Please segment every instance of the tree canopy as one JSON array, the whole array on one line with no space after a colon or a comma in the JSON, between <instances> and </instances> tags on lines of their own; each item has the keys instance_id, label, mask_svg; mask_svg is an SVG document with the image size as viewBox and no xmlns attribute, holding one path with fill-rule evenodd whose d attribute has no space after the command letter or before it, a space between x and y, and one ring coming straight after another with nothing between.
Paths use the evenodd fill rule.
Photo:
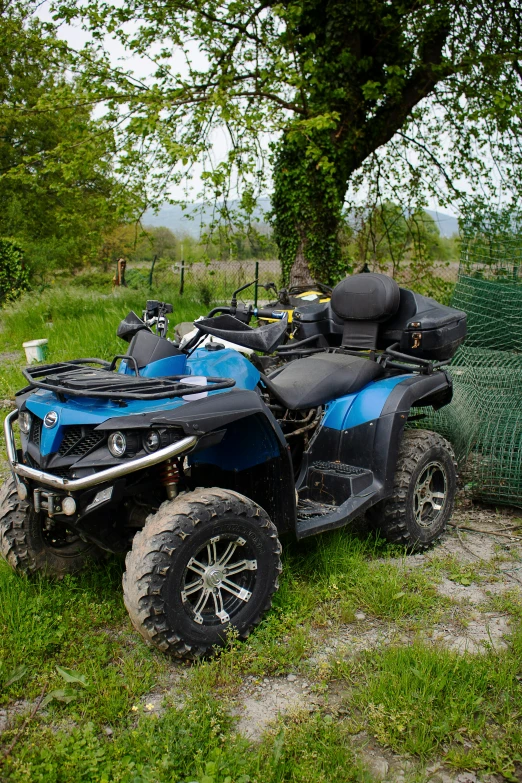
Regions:
<instances>
[{"instance_id":1,"label":"tree canopy","mask_svg":"<svg viewBox=\"0 0 522 783\"><path fill-rule=\"evenodd\" d=\"M32 15L33 4L29 2L3 2L1 6L0 53L0 236L15 238L26 250L26 255L32 262L47 266L72 266L92 257L104 231L132 209L132 197L129 189L115 177L114 166L115 142L111 128L91 118L91 103L84 87L70 74L71 61L66 45L56 37L53 26L44 24Z\"/></svg>"},{"instance_id":2,"label":"tree canopy","mask_svg":"<svg viewBox=\"0 0 522 783\"><path fill-rule=\"evenodd\" d=\"M432 196L442 205L452 203L463 208L517 195L521 186L522 0L367 0L347 3L343 0L290 0L286 2L243 0L123 0L113 5L100 0L56 0L56 18L70 22L81 20L93 38L75 60L75 68L84 75L82 85L93 105L103 106L105 122L114 128L119 166L138 173L153 202L159 203L175 182L184 182L199 163L204 191L215 198L225 222L248 224L259 192L272 189L272 220L285 275L298 282L313 275L332 282L344 271L339 233L347 205L366 199L370 211L391 198L411 213ZM110 59L113 39L148 66L139 77ZM222 131L228 138L227 153L218 160L214 154L216 135ZM240 216L227 213L227 199L240 192Z\"/></svg>"}]
</instances>

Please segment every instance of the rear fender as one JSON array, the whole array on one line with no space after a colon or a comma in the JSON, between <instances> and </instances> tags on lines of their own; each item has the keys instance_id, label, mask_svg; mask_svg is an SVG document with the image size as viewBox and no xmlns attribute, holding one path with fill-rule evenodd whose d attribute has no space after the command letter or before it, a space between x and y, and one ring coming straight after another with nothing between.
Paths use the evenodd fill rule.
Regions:
<instances>
[{"instance_id":1,"label":"rear fender","mask_svg":"<svg viewBox=\"0 0 522 783\"><path fill-rule=\"evenodd\" d=\"M412 408L421 407L432 407L436 409L449 403L452 398L452 381L444 370L430 375L419 375L411 376L395 386L384 405L379 419L375 422L373 442L372 469L383 485L383 497L392 491L400 446L405 425ZM367 433L361 432L355 441L365 438Z\"/></svg>"},{"instance_id":2,"label":"rear fender","mask_svg":"<svg viewBox=\"0 0 522 783\"><path fill-rule=\"evenodd\" d=\"M392 491L400 444L406 422L412 408L432 406L436 409L449 403L452 397L452 383L446 372L442 371L427 375L398 376L373 383L349 401L345 397L329 406L324 419L324 424L314 439L304 461L298 485L306 480L308 466L314 461L337 461L373 471L375 480L374 487L380 487L375 498L375 502L387 496ZM346 404L342 411L339 407L340 403Z\"/></svg>"}]
</instances>

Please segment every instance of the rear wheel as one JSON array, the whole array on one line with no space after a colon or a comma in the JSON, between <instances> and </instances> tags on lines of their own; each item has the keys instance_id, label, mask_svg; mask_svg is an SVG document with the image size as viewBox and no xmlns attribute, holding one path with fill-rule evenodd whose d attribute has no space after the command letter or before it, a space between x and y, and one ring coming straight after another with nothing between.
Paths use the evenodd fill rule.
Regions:
<instances>
[{"instance_id":1,"label":"rear wheel","mask_svg":"<svg viewBox=\"0 0 522 783\"><path fill-rule=\"evenodd\" d=\"M147 642L177 657L195 658L226 642L226 632L231 626L235 628L240 638L245 638L270 607L272 596L278 586L281 548L275 527L263 510L248 498L231 491L212 488L198 490L173 501L164 502L158 512L148 518L143 530L135 536L132 549L127 556L123 585L125 604L134 625Z\"/></svg>"},{"instance_id":2,"label":"rear wheel","mask_svg":"<svg viewBox=\"0 0 522 783\"><path fill-rule=\"evenodd\" d=\"M22 501L18 496L14 478L10 475L0 490L0 552L15 571L28 574L40 572L57 577L80 570L88 560L100 554L100 550L93 544L85 542L65 526L55 524L50 522L43 513L35 513L33 506L26 500Z\"/></svg>"},{"instance_id":3,"label":"rear wheel","mask_svg":"<svg viewBox=\"0 0 522 783\"><path fill-rule=\"evenodd\" d=\"M396 470L392 495L374 506L367 513L368 520L382 532L388 541L405 545L412 551L421 551L440 538L453 511L456 489L456 465L453 451L450 444L438 434L427 430L405 430L401 443Z\"/></svg>"}]
</instances>

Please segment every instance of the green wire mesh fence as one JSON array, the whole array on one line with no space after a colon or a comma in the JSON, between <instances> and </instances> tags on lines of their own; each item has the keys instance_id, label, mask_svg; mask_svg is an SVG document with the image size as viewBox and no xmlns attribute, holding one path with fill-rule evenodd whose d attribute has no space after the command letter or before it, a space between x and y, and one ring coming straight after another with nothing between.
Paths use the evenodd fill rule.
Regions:
<instances>
[{"instance_id":1,"label":"green wire mesh fence","mask_svg":"<svg viewBox=\"0 0 522 783\"><path fill-rule=\"evenodd\" d=\"M450 370L454 385L454 397L451 405L429 416L429 425L452 441L464 480L476 499L501 504L522 505L522 273L522 235L513 223L504 228L486 223L464 227L459 276L451 304L468 314L468 338L454 358Z\"/></svg>"}]
</instances>

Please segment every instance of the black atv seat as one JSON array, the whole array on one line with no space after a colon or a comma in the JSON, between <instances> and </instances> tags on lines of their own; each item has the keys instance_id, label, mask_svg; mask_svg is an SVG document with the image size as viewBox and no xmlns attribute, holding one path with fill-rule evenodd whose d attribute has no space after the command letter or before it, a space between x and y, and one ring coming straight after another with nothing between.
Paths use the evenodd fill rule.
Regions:
<instances>
[{"instance_id":1,"label":"black atv seat","mask_svg":"<svg viewBox=\"0 0 522 783\"><path fill-rule=\"evenodd\" d=\"M395 280L384 274L378 273L360 273L347 278L336 285L332 293L331 303L332 309L337 316L344 321L344 325L342 341L343 346L359 349L372 349L376 348L379 329L379 325L393 316L397 312L400 302L400 290Z\"/></svg>"},{"instance_id":2,"label":"black atv seat","mask_svg":"<svg viewBox=\"0 0 522 783\"><path fill-rule=\"evenodd\" d=\"M274 397L289 410L296 410L312 408L326 403L342 396L359 391L370 382L382 376L384 371L380 365L369 359L346 354L332 353L325 353L293 361L272 377L263 379L265 384Z\"/></svg>"}]
</instances>

